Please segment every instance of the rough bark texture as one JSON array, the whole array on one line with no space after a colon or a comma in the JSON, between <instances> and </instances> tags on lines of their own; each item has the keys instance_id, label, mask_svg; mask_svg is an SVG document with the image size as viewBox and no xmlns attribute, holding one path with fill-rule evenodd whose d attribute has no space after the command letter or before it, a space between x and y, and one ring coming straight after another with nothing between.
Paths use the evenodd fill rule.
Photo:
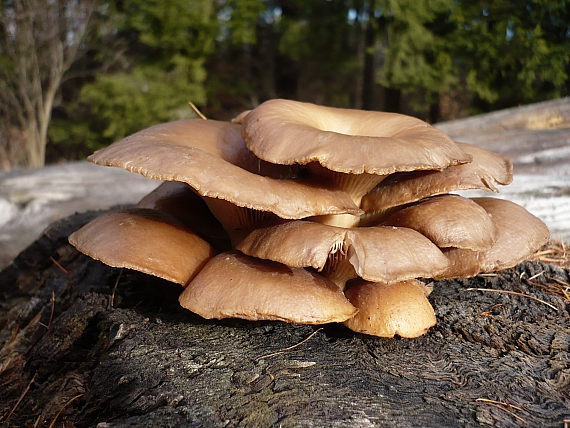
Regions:
<instances>
[{"instance_id":1,"label":"rough bark texture","mask_svg":"<svg viewBox=\"0 0 570 428\"><path fill-rule=\"evenodd\" d=\"M422 337L414 340L376 338L355 334L339 325L303 326L274 322L253 323L235 320L207 321L180 308L176 302L181 287L142 274L109 268L78 253L67 242L67 235L94 216L86 213L55 224L0 274L0 420L10 426L49 426L57 418L55 426L77 427L184 426L233 427L357 427L380 426L418 427L515 426L562 427L570 417L570 303L544 289L558 281L569 282L568 269L531 261L497 275L436 283L430 299L436 310L438 324ZM466 288L491 288L525 293L552 305L558 310L528 297L472 290Z\"/></svg>"}]
</instances>

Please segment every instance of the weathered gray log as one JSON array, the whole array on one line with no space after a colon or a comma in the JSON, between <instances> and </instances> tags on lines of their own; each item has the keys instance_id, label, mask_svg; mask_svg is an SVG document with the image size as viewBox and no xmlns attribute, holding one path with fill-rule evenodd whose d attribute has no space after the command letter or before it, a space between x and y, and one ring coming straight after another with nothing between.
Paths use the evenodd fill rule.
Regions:
<instances>
[{"instance_id":1,"label":"weathered gray log","mask_svg":"<svg viewBox=\"0 0 570 428\"><path fill-rule=\"evenodd\" d=\"M178 307L179 286L135 272L113 269L80 254L66 242L67 235L94 216L86 213L55 224L0 274L0 421L12 426L48 426L57 417L57 426L126 427L130 426L285 427L359 427L376 426L423 427L510 426L562 427L570 417L570 303L544 289L549 284L569 281L568 269L529 261L499 275L436 283L431 298L439 323L421 338L411 340L377 338L354 334L340 325L303 326L274 322L254 323L236 320L208 321ZM527 296L471 290L467 288L493 288L523 293ZM308 339L295 348L282 350Z\"/></svg>"},{"instance_id":2,"label":"weathered gray log","mask_svg":"<svg viewBox=\"0 0 570 428\"><path fill-rule=\"evenodd\" d=\"M510 158L514 165L514 174L570 174L570 97L522 106L437 124L436 126L456 140L475 144L484 148L504 155Z\"/></svg>"}]
</instances>

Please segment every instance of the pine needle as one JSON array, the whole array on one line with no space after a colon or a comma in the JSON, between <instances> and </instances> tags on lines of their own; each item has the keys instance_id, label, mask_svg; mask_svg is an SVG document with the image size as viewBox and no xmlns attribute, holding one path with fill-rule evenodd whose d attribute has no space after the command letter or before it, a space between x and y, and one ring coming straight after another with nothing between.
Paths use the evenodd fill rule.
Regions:
<instances>
[{"instance_id":1,"label":"pine needle","mask_svg":"<svg viewBox=\"0 0 570 428\"><path fill-rule=\"evenodd\" d=\"M190 101L189 100L189 104L199 117L203 119L203 120L207 120L206 116L201 113L201 111Z\"/></svg>"},{"instance_id":2,"label":"pine needle","mask_svg":"<svg viewBox=\"0 0 570 428\"><path fill-rule=\"evenodd\" d=\"M256 361L266 358L282 354L297 347L301 345L309 340L320 331L324 329L323 328L319 328L312 333L306 338L300 342L296 344L286 348L284 348L274 353L269 354L261 356L257 358L256 357Z\"/></svg>"},{"instance_id":3,"label":"pine needle","mask_svg":"<svg viewBox=\"0 0 570 428\"><path fill-rule=\"evenodd\" d=\"M508 294L520 296L529 298L530 299L537 301L546 305L557 311L558 311L558 308L551 304L533 296L526 294L508 290L487 289L483 288L467 288L466 291L473 291L492 292Z\"/></svg>"}]
</instances>

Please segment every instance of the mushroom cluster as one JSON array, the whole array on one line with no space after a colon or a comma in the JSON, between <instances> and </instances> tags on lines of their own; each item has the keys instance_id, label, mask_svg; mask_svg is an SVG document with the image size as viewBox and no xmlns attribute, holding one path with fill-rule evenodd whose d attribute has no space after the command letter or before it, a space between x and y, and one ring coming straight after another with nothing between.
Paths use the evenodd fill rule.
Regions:
<instances>
[{"instance_id":1,"label":"mushroom cluster","mask_svg":"<svg viewBox=\"0 0 570 428\"><path fill-rule=\"evenodd\" d=\"M400 114L339 109L286 100L270 100L236 118L232 123L198 119L160 124L137 133L91 155L88 159L96 164L123 168L165 182L133 208L102 215L70 236L69 241L82 252L109 265L139 270L183 285L179 304L205 318L242 318L250 320L279 320L301 324L343 323L354 331L384 337L418 337L437 322L427 297L431 289L429 280L471 276L514 266L545 244L550 235L544 223L514 203L496 198L464 198L450 192L469 189L497 191L495 184L508 185L513 178L510 160L469 144L454 142L448 135L418 119Z\"/></svg>"}]
</instances>

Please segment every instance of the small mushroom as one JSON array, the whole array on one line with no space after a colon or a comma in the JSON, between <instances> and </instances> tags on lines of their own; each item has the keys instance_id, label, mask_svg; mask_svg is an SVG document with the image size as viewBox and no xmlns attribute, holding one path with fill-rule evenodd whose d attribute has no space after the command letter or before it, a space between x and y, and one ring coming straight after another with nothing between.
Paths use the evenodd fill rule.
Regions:
<instances>
[{"instance_id":1,"label":"small mushroom","mask_svg":"<svg viewBox=\"0 0 570 428\"><path fill-rule=\"evenodd\" d=\"M347 229L299 220L265 228L253 230L237 247L238 250L255 257L272 260L294 267L312 267L322 272L342 288L347 280L358 276L368 280L389 283L420 277L430 277L446 268L448 262L440 250L428 239L412 229L391 227L352 228Z\"/></svg>"},{"instance_id":2,"label":"small mushroom","mask_svg":"<svg viewBox=\"0 0 570 428\"><path fill-rule=\"evenodd\" d=\"M275 262L253 258L234 251L222 253L210 260L179 297L179 301L182 306L207 319L238 318L250 320L277 320L302 324L319 324L344 321L353 316L357 311L348 301L337 286L322 276L304 269L292 268Z\"/></svg>"},{"instance_id":3,"label":"small mushroom","mask_svg":"<svg viewBox=\"0 0 570 428\"><path fill-rule=\"evenodd\" d=\"M128 268L159 277L185 286L217 252L209 244L170 215L154 210L138 208L133 208L105 214L93 220L69 236L69 242L81 252L110 266L121 268Z\"/></svg>"},{"instance_id":4,"label":"small mushroom","mask_svg":"<svg viewBox=\"0 0 570 428\"><path fill-rule=\"evenodd\" d=\"M441 195L424 199L395 212L382 222L382 225L389 226L407 227L416 230L436 244L440 248L454 247L479 251L488 250L496 240L496 228L489 214L479 205L470 199L455 195Z\"/></svg>"},{"instance_id":5,"label":"small mushroom","mask_svg":"<svg viewBox=\"0 0 570 428\"><path fill-rule=\"evenodd\" d=\"M419 280L408 280L388 285L382 283L362 282L352 286L345 292L347 298L359 311L355 316L344 322L347 327L354 331L370 335L392 338L395 334L405 338L413 338L418 337L425 333L428 329L436 324L436 319L433 308L425 296L430 292Z\"/></svg>"},{"instance_id":6,"label":"small mushroom","mask_svg":"<svg viewBox=\"0 0 570 428\"><path fill-rule=\"evenodd\" d=\"M379 211L417 201L431 196L449 193L453 191L475 189L497 191L493 183L508 185L512 180L512 164L507 158L470 144L462 143L456 143L462 150L472 156L473 159L471 163L450 166L440 171L417 171L394 174L387 178L362 198L361 208L366 212Z\"/></svg>"},{"instance_id":7,"label":"small mushroom","mask_svg":"<svg viewBox=\"0 0 570 428\"><path fill-rule=\"evenodd\" d=\"M444 253L450 261L449 267L443 272L433 277L437 279L445 279L457 277L471 277L483 272L496 271L512 267L523 261L536 251L549 240L549 231L543 222L522 207L510 201L496 198L475 198L472 200L482 207L490 215L497 230L497 237L492 247L485 251L474 251L466 249L453 248L445 249Z\"/></svg>"}]
</instances>

